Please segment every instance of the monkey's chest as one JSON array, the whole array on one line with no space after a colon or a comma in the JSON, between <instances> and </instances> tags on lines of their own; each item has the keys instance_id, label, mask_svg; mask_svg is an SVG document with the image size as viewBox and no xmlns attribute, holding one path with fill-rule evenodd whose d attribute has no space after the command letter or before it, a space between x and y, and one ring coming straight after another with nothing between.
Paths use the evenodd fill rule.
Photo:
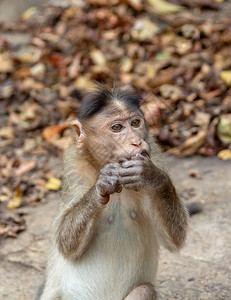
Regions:
<instances>
[{"instance_id":1,"label":"monkey's chest","mask_svg":"<svg viewBox=\"0 0 231 300\"><path fill-rule=\"evenodd\" d=\"M148 250L152 243L155 238L155 233L153 232L152 223L149 216L144 212L141 205L135 201L131 201L130 199L122 201L115 199L114 201L112 200L109 206L104 210L100 219L96 239L99 245L104 245L105 251L108 249L109 252L112 248L122 249L120 250L126 252L133 247L139 248L140 255L144 255L144 253Z\"/></svg>"},{"instance_id":2,"label":"monkey's chest","mask_svg":"<svg viewBox=\"0 0 231 300\"><path fill-rule=\"evenodd\" d=\"M75 283L71 286L75 286L72 295L74 295L73 299L89 300L99 300L103 299L112 300L123 299L130 290L135 286L143 282L153 282L156 273L158 253L158 248L154 233L150 226L149 218L144 213L144 212L135 205L127 203L124 205L119 201L113 201L103 212L99 217L98 230L90 246L81 259L76 262L75 276L72 275L67 281L66 277L65 285L69 284L69 280ZM69 295L66 299L72 299ZM74 273L67 272L69 275Z\"/></svg>"},{"instance_id":3,"label":"monkey's chest","mask_svg":"<svg viewBox=\"0 0 231 300\"><path fill-rule=\"evenodd\" d=\"M143 217L141 211L134 207L133 206L123 207L120 202L115 202L112 207L110 207L106 210L104 212L100 221L99 226L99 233L101 234L105 234L109 233L118 235L123 234L128 234L135 230L135 231L139 230L139 226L143 225L141 224Z\"/></svg>"}]
</instances>

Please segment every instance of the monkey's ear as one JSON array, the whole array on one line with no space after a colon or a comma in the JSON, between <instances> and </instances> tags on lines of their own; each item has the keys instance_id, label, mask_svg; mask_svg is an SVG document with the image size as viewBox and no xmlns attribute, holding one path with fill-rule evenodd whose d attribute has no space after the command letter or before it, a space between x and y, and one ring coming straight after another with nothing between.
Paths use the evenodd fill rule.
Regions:
<instances>
[{"instance_id":1,"label":"monkey's ear","mask_svg":"<svg viewBox=\"0 0 231 300\"><path fill-rule=\"evenodd\" d=\"M77 148L79 148L79 149L83 147L84 146L85 136L83 129L83 127L80 121L76 119L77 120L74 120L69 123L74 133L75 137L77 141Z\"/></svg>"}]
</instances>

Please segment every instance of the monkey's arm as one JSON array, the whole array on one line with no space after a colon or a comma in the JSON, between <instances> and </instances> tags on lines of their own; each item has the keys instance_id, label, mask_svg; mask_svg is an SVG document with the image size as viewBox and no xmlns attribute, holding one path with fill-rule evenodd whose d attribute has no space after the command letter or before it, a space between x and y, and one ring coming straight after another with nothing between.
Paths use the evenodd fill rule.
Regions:
<instances>
[{"instance_id":1,"label":"monkey's arm","mask_svg":"<svg viewBox=\"0 0 231 300\"><path fill-rule=\"evenodd\" d=\"M78 154L73 147L66 151L64 162L64 183L62 199L62 203L59 214L56 218L54 225L54 240L59 250L67 259L74 260L78 258L83 254L93 237L97 229L97 217L104 208L109 199L110 194L121 191L121 188L118 184L118 170L119 164L108 164L101 169L95 182L95 184L90 183L87 174L92 172L87 165L80 164L84 161ZM79 170L80 165L82 169Z\"/></svg>"},{"instance_id":2,"label":"monkey's arm","mask_svg":"<svg viewBox=\"0 0 231 300\"><path fill-rule=\"evenodd\" d=\"M153 200L153 205L157 214L157 227L162 244L171 251L173 251L181 248L185 241L187 228L188 218L188 214L186 208L183 203L179 198L174 187L170 178L164 171L156 167L153 181L152 186L150 190L150 194Z\"/></svg>"},{"instance_id":3,"label":"monkey's arm","mask_svg":"<svg viewBox=\"0 0 231 300\"><path fill-rule=\"evenodd\" d=\"M187 227L188 216L187 211L183 203L179 198L170 178L165 171L155 165L150 158L140 156L133 160L127 161L122 163L122 168L120 171L120 183L126 188L135 190L144 189L144 192L152 199L152 203L157 220L156 225L162 244L167 248L172 251L179 249L183 246L185 240ZM159 163L158 166L162 166Z\"/></svg>"},{"instance_id":4,"label":"monkey's arm","mask_svg":"<svg viewBox=\"0 0 231 300\"><path fill-rule=\"evenodd\" d=\"M94 185L80 200L77 198L72 200L70 204L67 207L66 205L60 209L60 215L56 219L54 229L54 239L57 245L59 250L67 259L74 260L78 258L83 254L92 238L95 232L96 228L95 224L97 219L98 214L102 211L104 205L100 202L101 198ZM78 194L75 195L78 197Z\"/></svg>"},{"instance_id":5,"label":"monkey's arm","mask_svg":"<svg viewBox=\"0 0 231 300\"><path fill-rule=\"evenodd\" d=\"M179 249L183 246L186 236L188 220L188 212L185 205L182 201L178 196L174 186L168 174L165 164L163 156L159 147L151 137L150 136L151 160L155 167L155 173L154 181L152 184L152 189L153 205L157 213L157 220L156 224L162 244L168 249L172 251Z\"/></svg>"}]
</instances>

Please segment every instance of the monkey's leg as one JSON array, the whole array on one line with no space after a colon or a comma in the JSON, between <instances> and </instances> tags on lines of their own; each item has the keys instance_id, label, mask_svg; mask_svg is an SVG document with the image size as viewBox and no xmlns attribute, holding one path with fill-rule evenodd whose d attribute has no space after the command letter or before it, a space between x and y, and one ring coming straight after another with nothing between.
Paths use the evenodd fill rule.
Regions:
<instances>
[{"instance_id":1,"label":"monkey's leg","mask_svg":"<svg viewBox=\"0 0 231 300\"><path fill-rule=\"evenodd\" d=\"M157 293L153 285L149 283L135 287L124 299L125 300L158 300Z\"/></svg>"},{"instance_id":2,"label":"monkey's leg","mask_svg":"<svg viewBox=\"0 0 231 300\"><path fill-rule=\"evenodd\" d=\"M40 298L38 298L38 299L43 300L61 300L61 298L60 291L56 289L58 288L52 286L52 285L48 283L45 287L43 292ZM37 300L37 297L36 299L34 300Z\"/></svg>"}]
</instances>

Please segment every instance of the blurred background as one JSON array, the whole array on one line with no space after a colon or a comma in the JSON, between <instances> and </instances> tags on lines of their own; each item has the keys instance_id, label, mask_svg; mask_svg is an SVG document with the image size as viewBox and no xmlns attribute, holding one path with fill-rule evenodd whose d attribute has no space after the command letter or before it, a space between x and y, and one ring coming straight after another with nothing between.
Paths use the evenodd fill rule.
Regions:
<instances>
[{"instance_id":1,"label":"blurred background","mask_svg":"<svg viewBox=\"0 0 231 300\"><path fill-rule=\"evenodd\" d=\"M193 217L191 237L184 256L176 263L168 257L160 273L159 289L163 299L229 299L231 293L229 264L231 260L230 229L231 144L231 1L219 0L192 1L188 0L49 0L0 0L0 240L1 244L0 257L1 299L31 299L35 289L44 271L50 224L55 213L56 201L59 197L62 172L60 164L64 150L72 144L72 138L68 124L81 102L81 92L92 86L93 80L112 85L132 85L143 97L142 107L151 132L168 155L167 159L180 194L185 200L198 202L206 208L200 215ZM26 284L20 287L20 280Z\"/></svg>"}]
</instances>

